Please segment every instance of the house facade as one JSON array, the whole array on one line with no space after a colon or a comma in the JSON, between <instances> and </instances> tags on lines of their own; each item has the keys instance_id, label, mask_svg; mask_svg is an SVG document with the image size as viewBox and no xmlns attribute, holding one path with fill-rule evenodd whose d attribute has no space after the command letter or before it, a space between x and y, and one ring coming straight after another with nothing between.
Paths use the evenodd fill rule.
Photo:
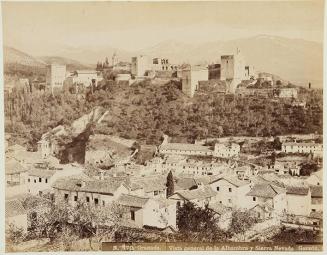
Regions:
<instances>
[{"instance_id":1,"label":"house facade","mask_svg":"<svg viewBox=\"0 0 327 255\"><path fill-rule=\"evenodd\" d=\"M212 154L212 150L208 147L200 145L194 144L174 143L162 143L159 147L159 153L162 154L181 155L186 155L211 156Z\"/></svg>"},{"instance_id":2,"label":"house facade","mask_svg":"<svg viewBox=\"0 0 327 255\"><path fill-rule=\"evenodd\" d=\"M311 193L310 188L305 186L298 187L290 186L285 187L287 191L286 195L287 203L287 213L289 214L298 215L302 215L306 216L310 215L311 211Z\"/></svg>"},{"instance_id":3,"label":"house facade","mask_svg":"<svg viewBox=\"0 0 327 255\"><path fill-rule=\"evenodd\" d=\"M216 192L208 185L199 185L197 189L187 190L180 190L176 192L171 196L170 195L169 199L175 201L178 208L180 206L187 202L191 202L195 204L197 206L203 208L206 206L211 204L217 202L217 192Z\"/></svg>"},{"instance_id":4,"label":"house facade","mask_svg":"<svg viewBox=\"0 0 327 255\"><path fill-rule=\"evenodd\" d=\"M145 226L160 228L172 227L176 230L176 205L169 200L165 199L159 200L131 195L127 194L123 194L117 199L117 204L121 205L124 209L120 216L125 223L130 223L135 226L141 228Z\"/></svg>"},{"instance_id":5,"label":"house facade","mask_svg":"<svg viewBox=\"0 0 327 255\"><path fill-rule=\"evenodd\" d=\"M228 144L224 144L216 143L214 149L213 155L216 157L229 158L234 157L238 157L240 152L240 145L235 143Z\"/></svg>"},{"instance_id":6,"label":"house facade","mask_svg":"<svg viewBox=\"0 0 327 255\"><path fill-rule=\"evenodd\" d=\"M251 189L249 180L243 180L239 179L237 175L227 175L212 181L210 184L211 187L217 194L216 200L220 203L228 207L243 208L247 208L247 204L246 195Z\"/></svg>"},{"instance_id":7,"label":"house facade","mask_svg":"<svg viewBox=\"0 0 327 255\"><path fill-rule=\"evenodd\" d=\"M315 153L323 151L323 146L322 144L314 143L298 143L290 142L286 142L282 144L282 151L286 153L295 153L306 154Z\"/></svg>"}]
</instances>

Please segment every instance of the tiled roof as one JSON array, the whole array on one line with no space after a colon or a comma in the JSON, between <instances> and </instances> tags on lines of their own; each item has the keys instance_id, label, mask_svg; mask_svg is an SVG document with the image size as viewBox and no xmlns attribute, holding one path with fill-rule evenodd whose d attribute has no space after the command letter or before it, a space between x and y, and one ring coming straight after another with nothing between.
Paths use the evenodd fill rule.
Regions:
<instances>
[{"instance_id":1,"label":"tiled roof","mask_svg":"<svg viewBox=\"0 0 327 255\"><path fill-rule=\"evenodd\" d=\"M166 189L166 177L162 175L159 176L140 177L135 178L131 178L131 183L135 183L144 188L144 191L148 193L149 192L157 191L158 190L162 190Z\"/></svg>"},{"instance_id":2,"label":"tiled roof","mask_svg":"<svg viewBox=\"0 0 327 255\"><path fill-rule=\"evenodd\" d=\"M199 151L208 152L212 152L209 147L204 146L196 144L192 144L176 143L167 143L160 146L160 150L173 150L190 151Z\"/></svg>"},{"instance_id":3,"label":"tiled roof","mask_svg":"<svg viewBox=\"0 0 327 255\"><path fill-rule=\"evenodd\" d=\"M135 207L139 208L143 208L145 204L149 201L149 198L135 196L133 195L123 194L118 198L117 203L124 206Z\"/></svg>"},{"instance_id":4,"label":"tiled roof","mask_svg":"<svg viewBox=\"0 0 327 255\"><path fill-rule=\"evenodd\" d=\"M301 186L286 186L287 194L302 195L307 195L309 191L309 187Z\"/></svg>"},{"instance_id":5,"label":"tiled roof","mask_svg":"<svg viewBox=\"0 0 327 255\"><path fill-rule=\"evenodd\" d=\"M11 158L5 160L5 173L8 174L16 174L20 173L28 171L27 170L27 169L15 159Z\"/></svg>"},{"instance_id":6,"label":"tiled roof","mask_svg":"<svg viewBox=\"0 0 327 255\"><path fill-rule=\"evenodd\" d=\"M323 196L323 190L322 186L318 185L313 185L311 186L310 187L311 193L311 197L322 198Z\"/></svg>"},{"instance_id":7,"label":"tiled roof","mask_svg":"<svg viewBox=\"0 0 327 255\"><path fill-rule=\"evenodd\" d=\"M177 179L176 180L176 184L175 182L176 186L175 189L178 190L178 189L181 190L187 190L197 186L197 184L194 178L179 178Z\"/></svg>"},{"instance_id":8,"label":"tiled roof","mask_svg":"<svg viewBox=\"0 0 327 255\"><path fill-rule=\"evenodd\" d=\"M238 187L240 187L246 185L250 183L248 180L243 180L239 179L236 175L228 175L220 177L217 179L210 182L213 183L215 182L223 179L235 186Z\"/></svg>"},{"instance_id":9,"label":"tiled roof","mask_svg":"<svg viewBox=\"0 0 327 255\"><path fill-rule=\"evenodd\" d=\"M64 178L60 178L53 184L53 188L64 190L83 192L100 193L105 194L109 194L113 195L118 188L123 184L123 181L107 180L98 180L89 178L69 178L71 179Z\"/></svg>"},{"instance_id":10,"label":"tiled roof","mask_svg":"<svg viewBox=\"0 0 327 255\"><path fill-rule=\"evenodd\" d=\"M202 184L206 185L211 183L212 181L217 179L218 178L223 176L223 174L219 174L215 175L211 175L198 177L194 177L195 182L198 184Z\"/></svg>"},{"instance_id":11,"label":"tiled roof","mask_svg":"<svg viewBox=\"0 0 327 255\"><path fill-rule=\"evenodd\" d=\"M263 183L259 184L255 184L251 190L245 195L250 196L251 196L267 198L273 198L277 195L282 193L286 193L286 190L284 189L268 183Z\"/></svg>"},{"instance_id":12,"label":"tiled roof","mask_svg":"<svg viewBox=\"0 0 327 255\"><path fill-rule=\"evenodd\" d=\"M37 168L33 169L32 169L28 171L29 176L33 176L47 178L51 177L58 171L54 170L40 169L35 169Z\"/></svg>"},{"instance_id":13,"label":"tiled roof","mask_svg":"<svg viewBox=\"0 0 327 255\"><path fill-rule=\"evenodd\" d=\"M175 192L175 194L178 194L187 200L189 200L200 199L200 200L212 197L217 195L217 191L216 193L210 186L204 186L196 189L190 190L186 190Z\"/></svg>"},{"instance_id":14,"label":"tiled roof","mask_svg":"<svg viewBox=\"0 0 327 255\"><path fill-rule=\"evenodd\" d=\"M294 142L286 142L281 145L290 146L322 146L322 144L316 143L307 143L301 142L303 143L298 142L300 143Z\"/></svg>"},{"instance_id":15,"label":"tiled roof","mask_svg":"<svg viewBox=\"0 0 327 255\"><path fill-rule=\"evenodd\" d=\"M5 217L12 217L24 214L26 214L26 212L22 204L19 200L15 199L16 200L6 200L5 205Z\"/></svg>"}]
</instances>

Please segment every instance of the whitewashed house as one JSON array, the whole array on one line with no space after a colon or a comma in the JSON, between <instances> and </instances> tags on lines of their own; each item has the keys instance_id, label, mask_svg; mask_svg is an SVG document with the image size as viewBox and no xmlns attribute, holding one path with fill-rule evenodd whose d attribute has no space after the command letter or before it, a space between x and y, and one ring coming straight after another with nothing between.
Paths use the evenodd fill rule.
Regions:
<instances>
[{"instance_id":1,"label":"whitewashed house","mask_svg":"<svg viewBox=\"0 0 327 255\"><path fill-rule=\"evenodd\" d=\"M216 143L214 147L214 150L213 155L216 157L227 158L238 157L240 152L240 145L236 143L222 144L224 143Z\"/></svg>"},{"instance_id":2,"label":"whitewashed house","mask_svg":"<svg viewBox=\"0 0 327 255\"><path fill-rule=\"evenodd\" d=\"M28 171L28 176L27 180L28 192L33 195L42 195L48 193L52 193L52 184L58 179L64 177L68 177L76 175L80 175L83 173L84 169L78 166L68 165L62 165L58 167L50 167L46 164L38 164Z\"/></svg>"},{"instance_id":3,"label":"whitewashed house","mask_svg":"<svg viewBox=\"0 0 327 255\"><path fill-rule=\"evenodd\" d=\"M212 155L212 151L209 147L195 144L175 143L162 143L159 147L159 153L162 154L182 155L191 155L206 156L210 156Z\"/></svg>"},{"instance_id":4,"label":"whitewashed house","mask_svg":"<svg viewBox=\"0 0 327 255\"><path fill-rule=\"evenodd\" d=\"M165 199L156 199L145 197L141 197L133 195L127 194L121 194L117 200L117 204L118 204L124 207L123 213L119 216L122 218L122 224L134 225L141 228L145 226L155 227L162 229L169 227L176 229L176 205L173 201Z\"/></svg>"},{"instance_id":5,"label":"whitewashed house","mask_svg":"<svg viewBox=\"0 0 327 255\"><path fill-rule=\"evenodd\" d=\"M267 183L258 183L254 184L250 191L246 194L248 202L248 209L253 209L257 212L257 216L262 219L265 219L278 216L283 216L286 212L287 208L286 189L281 187L279 187L270 183L266 182Z\"/></svg>"},{"instance_id":6,"label":"whitewashed house","mask_svg":"<svg viewBox=\"0 0 327 255\"><path fill-rule=\"evenodd\" d=\"M89 178L71 177L70 179L62 178L58 179L54 182L52 186L54 190L54 197L56 201L62 201L67 203L71 205L75 205L78 203L86 203L92 206L100 206L104 207L117 200L120 195L129 193L129 188L123 180L119 182L115 180L100 180Z\"/></svg>"},{"instance_id":7,"label":"whitewashed house","mask_svg":"<svg viewBox=\"0 0 327 255\"><path fill-rule=\"evenodd\" d=\"M323 145L318 143L309 143L311 142L306 143L286 142L282 144L282 152L289 153L312 154L322 153L323 149Z\"/></svg>"},{"instance_id":8,"label":"whitewashed house","mask_svg":"<svg viewBox=\"0 0 327 255\"><path fill-rule=\"evenodd\" d=\"M203 208L211 203L217 202L217 192L216 192L208 185L202 185L197 188L198 189L186 190L180 190L176 192L171 196L168 198L171 200L177 201L176 202L177 207L181 206L186 202L191 202L198 206Z\"/></svg>"},{"instance_id":9,"label":"whitewashed house","mask_svg":"<svg viewBox=\"0 0 327 255\"><path fill-rule=\"evenodd\" d=\"M5 170L6 192L6 196L13 196L19 194L28 192L27 191L27 180L28 172L27 174L28 169L22 164L17 160L13 158L6 158L5 163Z\"/></svg>"},{"instance_id":10,"label":"whitewashed house","mask_svg":"<svg viewBox=\"0 0 327 255\"><path fill-rule=\"evenodd\" d=\"M310 185L311 197L311 212L322 212L323 210L323 189L321 185L312 185L311 187Z\"/></svg>"},{"instance_id":11,"label":"whitewashed house","mask_svg":"<svg viewBox=\"0 0 327 255\"><path fill-rule=\"evenodd\" d=\"M251 189L249 180L244 180L240 179L235 175L229 175L223 176L217 179L212 181L210 184L213 190L217 192L217 196L216 200L228 207L242 208L246 208L248 206L246 198L246 195Z\"/></svg>"},{"instance_id":12,"label":"whitewashed house","mask_svg":"<svg viewBox=\"0 0 327 255\"><path fill-rule=\"evenodd\" d=\"M309 187L307 186L286 186L287 194L286 192L287 204L287 213L290 214L307 216L310 215L311 211L311 192Z\"/></svg>"}]
</instances>

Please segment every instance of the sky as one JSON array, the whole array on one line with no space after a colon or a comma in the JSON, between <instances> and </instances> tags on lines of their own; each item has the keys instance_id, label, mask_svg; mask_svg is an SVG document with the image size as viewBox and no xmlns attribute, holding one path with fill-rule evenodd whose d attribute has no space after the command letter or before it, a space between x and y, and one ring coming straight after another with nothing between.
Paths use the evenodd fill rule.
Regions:
<instances>
[{"instance_id":1,"label":"sky","mask_svg":"<svg viewBox=\"0 0 327 255\"><path fill-rule=\"evenodd\" d=\"M109 46L130 51L137 51L154 45L166 40L172 40L189 43L197 43L220 40L228 40L264 34L296 38L319 42L323 42L323 1L311 1L267 2L269 1L252 2L138 2L40 2L2 2L3 35L4 45L13 47L33 55L54 55L60 48L69 47L95 49L99 47Z\"/></svg>"}]
</instances>

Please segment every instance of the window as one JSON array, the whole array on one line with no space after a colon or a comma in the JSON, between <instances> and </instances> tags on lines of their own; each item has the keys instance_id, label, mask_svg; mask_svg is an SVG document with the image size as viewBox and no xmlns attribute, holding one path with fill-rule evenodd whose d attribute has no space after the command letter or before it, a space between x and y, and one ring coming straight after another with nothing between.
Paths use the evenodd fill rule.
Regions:
<instances>
[{"instance_id":1,"label":"window","mask_svg":"<svg viewBox=\"0 0 327 255\"><path fill-rule=\"evenodd\" d=\"M317 222L313 222L313 225L318 225Z\"/></svg>"},{"instance_id":2,"label":"window","mask_svg":"<svg viewBox=\"0 0 327 255\"><path fill-rule=\"evenodd\" d=\"M77 201L78 197L76 196L74 196L74 201Z\"/></svg>"},{"instance_id":3,"label":"window","mask_svg":"<svg viewBox=\"0 0 327 255\"><path fill-rule=\"evenodd\" d=\"M135 221L135 211L131 211L131 220Z\"/></svg>"},{"instance_id":4,"label":"window","mask_svg":"<svg viewBox=\"0 0 327 255\"><path fill-rule=\"evenodd\" d=\"M232 192L232 188L229 188L229 192Z\"/></svg>"},{"instance_id":5,"label":"window","mask_svg":"<svg viewBox=\"0 0 327 255\"><path fill-rule=\"evenodd\" d=\"M46 183L48 183L48 179L46 177L45 182Z\"/></svg>"},{"instance_id":6,"label":"window","mask_svg":"<svg viewBox=\"0 0 327 255\"><path fill-rule=\"evenodd\" d=\"M316 209L313 209L310 211L315 212L316 212Z\"/></svg>"},{"instance_id":7,"label":"window","mask_svg":"<svg viewBox=\"0 0 327 255\"><path fill-rule=\"evenodd\" d=\"M90 199L87 195L86 200L86 202L89 203L90 201Z\"/></svg>"},{"instance_id":8,"label":"window","mask_svg":"<svg viewBox=\"0 0 327 255\"><path fill-rule=\"evenodd\" d=\"M66 200L68 200L68 194L64 194L65 201Z\"/></svg>"},{"instance_id":9,"label":"window","mask_svg":"<svg viewBox=\"0 0 327 255\"><path fill-rule=\"evenodd\" d=\"M256 197L253 197L253 201L256 201Z\"/></svg>"},{"instance_id":10,"label":"window","mask_svg":"<svg viewBox=\"0 0 327 255\"><path fill-rule=\"evenodd\" d=\"M95 198L94 201L95 205L98 205L99 203L99 202L98 198Z\"/></svg>"},{"instance_id":11,"label":"window","mask_svg":"<svg viewBox=\"0 0 327 255\"><path fill-rule=\"evenodd\" d=\"M42 178L39 178L39 182L42 182Z\"/></svg>"},{"instance_id":12,"label":"window","mask_svg":"<svg viewBox=\"0 0 327 255\"><path fill-rule=\"evenodd\" d=\"M105 201L102 201L102 206L105 206Z\"/></svg>"},{"instance_id":13,"label":"window","mask_svg":"<svg viewBox=\"0 0 327 255\"><path fill-rule=\"evenodd\" d=\"M158 195L158 191L154 191L154 196L157 196Z\"/></svg>"},{"instance_id":14,"label":"window","mask_svg":"<svg viewBox=\"0 0 327 255\"><path fill-rule=\"evenodd\" d=\"M228 199L228 203L232 203L231 199Z\"/></svg>"},{"instance_id":15,"label":"window","mask_svg":"<svg viewBox=\"0 0 327 255\"><path fill-rule=\"evenodd\" d=\"M36 183L36 179L34 179L34 183Z\"/></svg>"},{"instance_id":16,"label":"window","mask_svg":"<svg viewBox=\"0 0 327 255\"><path fill-rule=\"evenodd\" d=\"M177 207L180 207L181 206L181 202L179 200L177 203Z\"/></svg>"},{"instance_id":17,"label":"window","mask_svg":"<svg viewBox=\"0 0 327 255\"><path fill-rule=\"evenodd\" d=\"M42 191L39 191L39 196L42 196Z\"/></svg>"},{"instance_id":18,"label":"window","mask_svg":"<svg viewBox=\"0 0 327 255\"><path fill-rule=\"evenodd\" d=\"M217 187L216 190L219 191L219 187Z\"/></svg>"},{"instance_id":19,"label":"window","mask_svg":"<svg viewBox=\"0 0 327 255\"><path fill-rule=\"evenodd\" d=\"M28 182L30 182L30 178L28 178Z\"/></svg>"}]
</instances>

